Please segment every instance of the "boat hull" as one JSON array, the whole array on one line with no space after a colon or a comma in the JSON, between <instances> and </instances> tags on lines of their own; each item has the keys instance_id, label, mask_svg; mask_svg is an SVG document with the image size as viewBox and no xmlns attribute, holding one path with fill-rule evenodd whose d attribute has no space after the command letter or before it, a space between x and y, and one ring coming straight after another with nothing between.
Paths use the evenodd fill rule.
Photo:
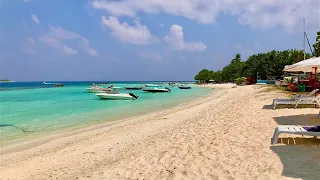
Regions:
<instances>
[{"instance_id":1,"label":"boat hull","mask_svg":"<svg viewBox=\"0 0 320 180\"><path fill-rule=\"evenodd\" d=\"M101 92L101 90L95 89L87 89L86 91L90 93L96 93Z\"/></svg>"},{"instance_id":2,"label":"boat hull","mask_svg":"<svg viewBox=\"0 0 320 180\"><path fill-rule=\"evenodd\" d=\"M125 87L126 90L141 90L143 88L141 87Z\"/></svg>"},{"instance_id":3,"label":"boat hull","mask_svg":"<svg viewBox=\"0 0 320 180\"><path fill-rule=\"evenodd\" d=\"M108 92L112 92L113 90L112 89L98 88L88 88L85 90L89 93L95 93Z\"/></svg>"},{"instance_id":4,"label":"boat hull","mask_svg":"<svg viewBox=\"0 0 320 180\"><path fill-rule=\"evenodd\" d=\"M145 89L142 91L155 93L166 92L171 92L169 90L165 89Z\"/></svg>"},{"instance_id":5,"label":"boat hull","mask_svg":"<svg viewBox=\"0 0 320 180\"><path fill-rule=\"evenodd\" d=\"M191 89L191 87L179 87L179 89Z\"/></svg>"},{"instance_id":6,"label":"boat hull","mask_svg":"<svg viewBox=\"0 0 320 180\"><path fill-rule=\"evenodd\" d=\"M95 95L97 96L101 99L117 100L132 100L135 98L133 97L128 94L123 93L115 94L102 93L99 93Z\"/></svg>"},{"instance_id":7,"label":"boat hull","mask_svg":"<svg viewBox=\"0 0 320 180\"><path fill-rule=\"evenodd\" d=\"M146 84L145 87L160 87L160 85L154 84Z\"/></svg>"}]
</instances>

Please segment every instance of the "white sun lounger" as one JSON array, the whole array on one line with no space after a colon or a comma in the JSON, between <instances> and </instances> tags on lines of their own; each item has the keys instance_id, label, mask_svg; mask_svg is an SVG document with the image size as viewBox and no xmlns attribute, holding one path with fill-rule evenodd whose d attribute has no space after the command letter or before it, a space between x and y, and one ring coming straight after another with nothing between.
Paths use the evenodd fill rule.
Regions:
<instances>
[{"instance_id":1,"label":"white sun lounger","mask_svg":"<svg viewBox=\"0 0 320 180\"><path fill-rule=\"evenodd\" d=\"M290 134L303 135L313 136L315 137L320 136L320 132L308 131L302 127L296 126L277 126L275 130L273 135L272 144L277 144L279 135L282 133Z\"/></svg>"},{"instance_id":2,"label":"white sun lounger","mask_svg":"<svg viewBox=\"0 0 320 180\"><path fill-rule=\"evenodd\" d=\"M277 101L289 101L296 100L300 98L307 97L313 97L315 93L319 91L319 89L314 89L314 90L307 94L295 95L290 98L274 99L272 105L274 105L274 102Z\"/></svg>"},{"instance_id":3,"label":"white sun lounger","mask_svg":"<svg viewBox=\"0 0 320 180\"><path fill-rule=\"evenodd\" d=\"M280 99L273 101L273 109L276 109L276 106L279 105L293 105L295 109L296 107L297 109L298 105L318 105L320 108L320 101L319 103L320 94L315 97L304 97L298 98L294 100L290 99Z\"/></svg>"}]
</instances>

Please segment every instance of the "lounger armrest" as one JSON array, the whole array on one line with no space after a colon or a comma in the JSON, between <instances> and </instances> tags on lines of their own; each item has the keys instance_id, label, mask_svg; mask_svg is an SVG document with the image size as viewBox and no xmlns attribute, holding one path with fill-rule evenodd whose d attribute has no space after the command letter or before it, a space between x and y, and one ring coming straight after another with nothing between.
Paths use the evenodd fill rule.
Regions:
<instances>
[{"instance_id":1,"label":"lounger armrest","mask_svg":"<svg viewBox=\"0 0 320 180\"><path fill-rule=\"evenodd\" d=\"M315 100L315 98L313 97L302 97L304 98L299 98L296 100L300 101L311 100Z\"/></svg>"}]
</instances>

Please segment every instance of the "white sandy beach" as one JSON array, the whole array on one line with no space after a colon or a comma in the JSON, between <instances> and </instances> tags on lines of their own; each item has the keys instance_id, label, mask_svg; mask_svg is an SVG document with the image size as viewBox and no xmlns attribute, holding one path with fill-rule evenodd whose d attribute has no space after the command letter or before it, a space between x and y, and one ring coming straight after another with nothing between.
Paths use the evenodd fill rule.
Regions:
<instances>
[{"instance_id":1,"label":"white sandy beach","mask_svg":"<svg viewBox=\"0 0 320 180\"><path fill-rule=\"evenodd\" d=\"M284 108L273 110L270 105L273 98L286 96L274 91L267 91L259 86L239 86L233 89L231 84L206 86L215 88L218 90L208 97L175 107L171 109L137 117L111 126L105 126L70 136L61 137L35 147L17 152L7 152L1 156L0 179L119 179L240 179L320 179L320 139L302 138L298 136L281 135L279 145L271 146L271 139L274 129L278 125L320 125L320 120L316 119L320 109L313 108L291 109Z\"/></svg>"}]
</instances>

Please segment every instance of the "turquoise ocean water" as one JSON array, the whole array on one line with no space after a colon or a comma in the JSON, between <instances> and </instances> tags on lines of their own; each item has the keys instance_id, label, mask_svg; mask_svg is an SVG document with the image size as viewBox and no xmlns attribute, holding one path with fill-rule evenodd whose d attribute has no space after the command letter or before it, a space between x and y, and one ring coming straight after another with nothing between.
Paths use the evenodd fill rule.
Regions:
<instances>
[{"instance_id":1,"label":"turquoise ocean water","mask_svg":"<svg viewBox=\"0 0 320 180\"><path fill-rule=\"evenodd\" d=\"M173 90L169 93L150 93L139 90L125 90L124 86L141 86L153 82L144 82L140 83L134 82L112 82L116 87L122 87L121 92L132 92L140 97L136 100L101 100L93 93L87 93L86 90L91 82L63 82L64 87L53 87L53 85L44 85L39 82L16 82L12 83L0 83L0 133L1 139L0 143L3 145L22 140L27 137L40 136L51 134L58 131L87 126L93 124L111 121L140 114L149 112L160 109L171 107L178 104L189 101L197 97L208 95L212 90L207 88L193 87L189 90L182 90L177 87L166 86ZM161 84L164 88L167 84Z\"/></svg>"}]
</instances>

